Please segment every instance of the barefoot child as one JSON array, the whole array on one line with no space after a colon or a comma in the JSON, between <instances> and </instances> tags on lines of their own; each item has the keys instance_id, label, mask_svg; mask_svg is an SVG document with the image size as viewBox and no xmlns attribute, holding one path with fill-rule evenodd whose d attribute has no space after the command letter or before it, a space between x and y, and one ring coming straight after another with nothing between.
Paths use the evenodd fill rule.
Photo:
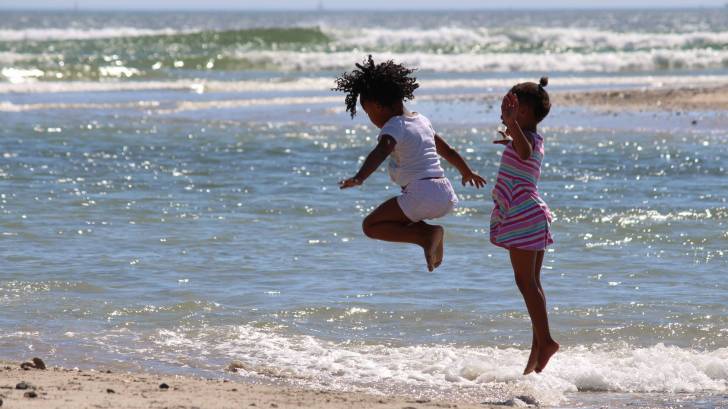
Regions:
<instances>
[{"instance_id":1,"label":"barefoot child","mask_svg":"<svg viewBox=\"0 0 728 409\"><path fill-rule=\"evenodd\" d=\"M336 81L336 90L347 93L345 100L347 111L355 116L357 99L373 124L381 129L376 146L367 157L358 173L353 177L340 182L341 189L360 185L380 166L387 156L392 155L388 170L392 180L402 187L402 194L383 203L363 220L363 231L368 237L381 240L416 244L423 248L428 269L430 271L442 264L444 232L442 226L426 224L423 220L442 217L449 213L458 201L455 193L440 164L439 154L460 171L463 185L469 183L479 188L485 185L485 180L471 170L461 156L435 132L429 120L422 114L408 111L404 105L404 100L414 99L413 92L419 86L411 75L414 71L391 61L375 64L370 55L368 60L351 72L342 74Z\"/></svg>"},{"instance_id":2,"label":"barefoot child","mask_svg":"<svg viewBox=\"0 0 728 409\"><path fill-rule=\"evenodd\" d=\"M548 94L545 90L549 80L543 77L539 84L528 82L515 85L504 98L501 107L501 119L508 129L501 133L505 138L494 142L506 145L501 161L496 184L493 190L495 205L491 215L490 230L490 239L492 243L509 251L517 285L525 301L532 324L533 337L531 351L524 373L542 372L552 355L559 349L559 344L551 338L548 322L545 295L541 286L540 274L545 248L553 242L549 231L551 219L549 208L538 194L537 185L544 153L544 139L537 131L537 125L548 115L551 106Z\"/></svg>"}]
</instances>

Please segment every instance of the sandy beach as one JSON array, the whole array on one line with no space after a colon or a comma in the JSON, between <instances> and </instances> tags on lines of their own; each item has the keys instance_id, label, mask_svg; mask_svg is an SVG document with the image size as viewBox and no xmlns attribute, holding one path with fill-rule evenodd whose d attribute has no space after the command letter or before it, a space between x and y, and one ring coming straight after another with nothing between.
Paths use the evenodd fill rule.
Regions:
<instances>
[{"instance_id":1,"label":"sandy beach","mask_svg":"<svg viewBox=\"0 0 728 409\"><path fill-rule=\"evenodd\" d=\"M668 87L656 89L630 89L620 90L580 92L556 92L552 93L555 105L572 106L585 106L601 110L620 111L630 110L649 111L667 110L672 111L688 111L692 110L705 111L715 111L728 109L728 84L720 84L712 86Z\"/></svg>"},{"instance_id":2,"label":"sandy beach","mask_svg":"<svg viewBox=\"0 0 728 409\"><path fill-rule=\"evenodd\" d=\"M381 396L368 394L321 391L282 386L258 385L236 381L205 379L180 376L145 373L117 373L101 368L94 370L69 369L50 366L44 370L32 368L25 370L16 362L0 361L0 405L4 408L116 408L121 409L144 408L238 408L247 407L270 408L313 408L326 409L343 408L356 409L375 408L379 409L474 408L496 408L502 405L469 404L461 402L443 402L403 397ZM503 405L514 406L523 403L510 401Z\"/></svg>"}]
</instances>

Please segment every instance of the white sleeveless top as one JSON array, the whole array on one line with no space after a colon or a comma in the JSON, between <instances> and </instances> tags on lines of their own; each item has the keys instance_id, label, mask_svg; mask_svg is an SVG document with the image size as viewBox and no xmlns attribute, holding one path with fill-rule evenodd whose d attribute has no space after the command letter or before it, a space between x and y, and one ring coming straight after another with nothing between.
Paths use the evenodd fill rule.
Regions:
<instances>
[{"instance_id":1,"label":"white sleeveless top","mask_svg":"<svg viewBox=\"0 0 728 409\"><path fill-rule=\"evenodd\" d=\"M403 187L415 180L439 177L444 177L444 171L441 166L435 143L435 132L429 120L425 116L414 112L412 116L395 116L389 119L381 129L378 139L385 135L390 135L396 142L389 164L388 171L393 182Z\"/></svg>"}]
</instances>

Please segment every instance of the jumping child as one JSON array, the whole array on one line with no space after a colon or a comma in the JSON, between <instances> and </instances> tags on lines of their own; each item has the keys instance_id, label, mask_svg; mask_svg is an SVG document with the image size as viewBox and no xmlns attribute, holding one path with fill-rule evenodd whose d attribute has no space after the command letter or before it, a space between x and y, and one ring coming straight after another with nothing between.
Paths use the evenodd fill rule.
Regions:
<instances>
[{"instance_id":1,"label":"jumping child","mask_svg":"<svg viewBox=\"0 0 728 409\"><path fill-rule=\"evenodd\" d=\"M551 106L549 96L545 89L549 80L544 76L539 83L528 82L515 85L503 99L501 109L501 118L507 129L505 133L501 132L504 138L494 142L506 145L501 161L496 184L492 193L495 205L491 215L490 238L492 244L508 249L517 285L525 301L532 324L532 347L524 373L541 372L546 366L550 358L559 348L559 344L552 339L548 323L545 294L541 286L540 275L545 248L553 242L549 229L552 218L549 208L539 195L537 188L544 152L544 139L537 131L537 126L549 113Z\"/></svg>"},{"instance_id":2,"label":"jumping child","mask_svg":"<svg viewBox=\"0 0 728 409\"><path fill-rule=\"evenodd\" d=\"M346 108L353 118L356 113L357 99L373 124L381 129L376 147L369 154L357 174L353 177L340 182L341 190L360 185L392 154L388 170L392 181L402 187L402 194L383 203L363 220L363 231L368 237L386 241L416 244L423 248L428 269L430 271L442 264L444 248L444 231L441 226L427 224L423 220L443 217L451 211L459 201L440 164L439 156L443 157L460 171L463 185L469 184L478 188L484 186L486 181L471 170L462 157L435 132L429 120L423 114L408 111L403 101L414 99L413 91L419 87L414 76L410 76L414 71L390 60L376 65L371 56L362 64L356 64L356 69L337 78L334 90L346 93Z\"/></svg>"}]
</instances>

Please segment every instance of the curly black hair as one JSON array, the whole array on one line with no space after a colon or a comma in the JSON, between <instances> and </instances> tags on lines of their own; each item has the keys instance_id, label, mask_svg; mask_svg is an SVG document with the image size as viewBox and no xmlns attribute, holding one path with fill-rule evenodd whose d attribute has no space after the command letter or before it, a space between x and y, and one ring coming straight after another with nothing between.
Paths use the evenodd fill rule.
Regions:
<instances>
[{"instance_id":1,"label":"curly black hair","mask_svg":"<svg viewBox=\"0 0 728 409\"><path fill-rule=\"evenodd\" d=\"M384 106L390 106L398 102L414 99L413 91L419 87L414 76L410 76L416 70L408 68L400 64L396 64L391 60L376 64L370 54L363 64L355 64L357 68L350 72L346 72L336 79L336 87L331 90L344 92L347 94L345 98L346 108L353 118L356 113L357 100L361 95L362 99L375 101Z\"/></svg>"},{"instance_id":2,"label":"curly black hair","mask_svg":"<svg viewBox=\"0 0 728 409\"><path fill-rule=\"evenodd\" d=\"M537 121L540 122L547 116L550 111L551 105L549 96L545 89L548 84L548 77L541 77L539 83L529 82L520 83L511 88L510 92L516 94L520 104L529 106L532 110Z\"/></svg>"}]
</instances>

